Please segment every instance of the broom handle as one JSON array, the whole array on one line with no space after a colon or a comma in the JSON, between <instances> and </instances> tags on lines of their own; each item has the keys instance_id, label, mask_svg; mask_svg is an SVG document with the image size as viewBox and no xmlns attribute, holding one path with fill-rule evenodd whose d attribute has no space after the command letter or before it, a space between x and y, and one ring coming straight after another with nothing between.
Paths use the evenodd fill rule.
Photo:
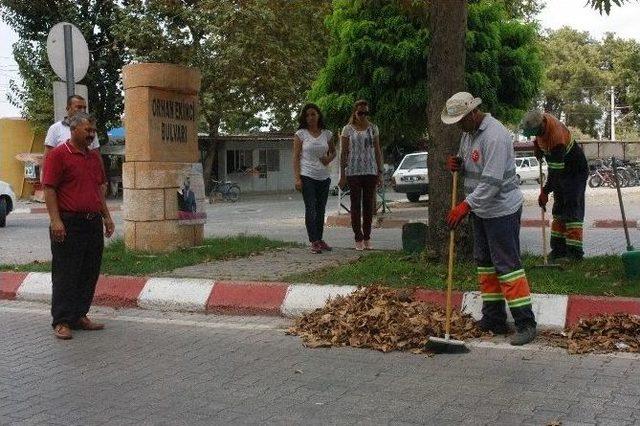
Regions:
<instances>
[{"instance_id":1,"label":"broom handle","mask_svg":"<svg viewBox=\"0 0 640 426\"><path fill-rule=\"evenodd\" d=\"M452 290L453 268L454 259L455 237L455 230L451 228L449 235L449 244L448 267L447 283L446 306L445 338L447 339L450 337L451 315L451 302ZM451 204L453 209L455 207L457 199L457 190L458 172L454 170L453 176Z\"/></svg>"},{"instance_id":2,"label":"broom handle","mask_svg":"<svg viewBox=\"0 0 640 426\"><path fill-rule=\"evenodd\" d=\"M543 259L543 265L547 265L548 261L547 257L546 234L546 213L544 208L541 208L542 232L542 237ZM543 181L543 177L542 160L539 163L539 173L540 191L542 192L544 185Z\"/></svg>"}]
</instances>

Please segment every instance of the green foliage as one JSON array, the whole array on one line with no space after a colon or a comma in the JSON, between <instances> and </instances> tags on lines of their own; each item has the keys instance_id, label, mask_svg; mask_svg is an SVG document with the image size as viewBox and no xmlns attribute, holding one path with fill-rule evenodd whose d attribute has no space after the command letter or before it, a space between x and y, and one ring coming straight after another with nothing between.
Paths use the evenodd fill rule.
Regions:
<instances>
[{"instance_id":1,"label":"green foliage","mask_svg":"<svg viewBox=\"0 0 640 426\"><path fill-rule=\"evenodd\" d=\"M384 144L414 146L417 139L425 135L427 126L426 109L428 99L427 86L427 57L429 37L425 19L401 1L385 2L355 2L343 0L333 0L333 14L325 20L333 38L327 62L312 87L310 98L318 103L326 114L331 127L338 128L347 122L354 101L361 98L367 99L371 104L373 115L372 120L381 127L381 138ZM486 0L481 0L469 4L468 30L466 39L467 53L466 80L469 90L477 96L481 96L486 108L503 120L515 122L530 105L538 90L542 74L542 64L538 54L536 26L510 19L502 3Z\"/></svg>"},{"instance_id":2,"label":"green foliage","mask_svg":"<svg viewBox=\"0 0 640 426\"><path fill-rule=\"evenodd\" d=\"M56 23L64 21L72 23L78 27L86 39L90 53L90 66L86 76L80 83L88 86L90 111L96 116L99 134L103 140L106 136L106 129L119 123L123 107L121 98L120 71L124 61L124 47L113 35L113 24L119 20L121 11L117 2L107 2L99 0L88 0L45 2L38 2L22 0L0 0L0 12L2 19L19 35L19 40L13 47L14 57L18 65L23 84L19 85L15 82L11 82L12 93L9 98L11 103L21 109L23 115L31 121L36 129L45 130L53 121L53 104L52 83L57 79L50 67L46 54L46 39L49 31Z\"/></svg>"},{"instance_id":3,"label":"green foliage","mask_svg":"<svg viewBox=\"0 0 640 426\"><path fill-rule=\"evenodd\" d=\"M640 127L640 78L637 71L640 66L640 43L634 40L623 40L608 33L602 41L595 40L587 33L564 27L551 33L542 40L546 72L543 91L544 108L557 116L563 116L567 125L577 128L583 133L592 137L597 137L601 134L609 137L610 109L610 87L614 85L617 111L617 132L620 137L636 138ZM605 124L603 129L602 124L603 118Z\"/></svg>"},{"instance_id":4,"label":"green foliage","mask_svg":"<svg viewBox=\"0 0 640 426\"><path fill-rule=\"evenodd\" d=\"M634 0L588 0L589 6L597 11L602 15L603 12L609 15L612 5L615 5L619 7L628 2Z\"/></svg>"},{"instance_id":5,"label":"green foliage","mask_svg":"<svg viewBox=\"0 0 640 426\"><path fill-rule=\"evenodd\" d=\"M326 31L321 23L328 9L328 2L316 2L275 0L225 1L214 0L171 2L160 0L132 0L126 2L126 13L118 28L118 33L129 48L134 59L141 61L162 61L197 67L202 71L201 111L209 126L209 133L216 135L219 129L230 131L248 130L266 123L255 119L258 112L267 110L272 114L271 125L289 130L294 125L291 111L297 109L304 100L304 96L326 56Z\"/></svg>"}]
</instances>

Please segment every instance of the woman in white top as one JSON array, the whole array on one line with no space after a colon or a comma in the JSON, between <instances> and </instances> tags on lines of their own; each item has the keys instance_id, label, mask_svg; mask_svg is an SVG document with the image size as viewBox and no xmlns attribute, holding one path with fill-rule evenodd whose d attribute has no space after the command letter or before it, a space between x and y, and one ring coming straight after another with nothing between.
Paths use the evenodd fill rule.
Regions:
<instances>
[{"instance_id":1,"label":"woman in white top","mask_svg":"<svg viewBox=\"0 0 640 426\"><path fill-rule=\"evenodd\" d=\"M299 126L294 136L294 145L293 156L295 183L296 190L301 191L305 205L305 222L310 244L310 251L317 254L323 251L330 251L331 247L323 240L323 233L326 205L328 197L330 184L330 174L328 166L336 156L335 144L332 132L324 128L323 116L318 106L310 103L304 106L299 116Z\"/></svg>"},{"instance_id":2,"label":"woman in white top","mask_svg":"<svg viewBox=\"0 0 640 426\"><path fill-rule=\"evenodd\" d=\"M369 110L368 101L360 100L355 103L349 122L343 129L341 137L341 176L339 185L342 189L349 183L351 208L350 209L352 229L354 233L356 250L369 250L373 248L370 239L376 189L382 182L383 161L379 138L379 131L377 126L368 120Z\"/></svg>"}]
</instances>

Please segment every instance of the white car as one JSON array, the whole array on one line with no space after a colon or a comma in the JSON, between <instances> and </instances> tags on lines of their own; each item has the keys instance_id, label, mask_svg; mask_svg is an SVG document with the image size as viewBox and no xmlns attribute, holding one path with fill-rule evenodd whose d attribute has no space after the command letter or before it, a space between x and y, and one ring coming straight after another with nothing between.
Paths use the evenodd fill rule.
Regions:
<instances>
[{"instance_id":1,"label":"white car","mask_svg":"<svg viewBox=\"0 0 640 426\"><path fill-rule=\"evenodd\" d=\"M515 159L516 165L516 172L518 179L518 183L520 184L526 181L535 181L539 183L540 174L539 163L536 157L521 157ZM548 167L543 158L542 163L542 171L543 183L548 175Z\"/></svg>"},{"instance_id":2,"label":"white car","mask_svg":"<svg viewBox=\"0 0 640 426\"><path fill-rule=\"evenodd\" d=\"M392 176L392 185L394 190L399 193L406 193L409 201L413 202L417 202L420 196L428 194L428 185L427 152L417 152L405 156Z\"/></svg>"},{"instance_id":3,"label":"white car","mask_svg":"<svg viewBox=\"0 0 640 426\"><path fill-rule=\"evenodd\" d=\"M6 217L14 208L16 199L15 194L9 184L3 181L0 181L0 227L6 227Z\"/></svg>"}]
</instances>

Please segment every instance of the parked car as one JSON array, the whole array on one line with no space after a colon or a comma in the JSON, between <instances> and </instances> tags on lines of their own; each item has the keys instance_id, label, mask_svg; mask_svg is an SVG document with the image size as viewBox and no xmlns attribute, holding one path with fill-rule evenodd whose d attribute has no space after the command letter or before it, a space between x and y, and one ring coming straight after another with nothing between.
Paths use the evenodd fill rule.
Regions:
<instances>
[{"instance_id":1,"label":"parked car","mask_svg":"<svg viewBox=\"0 0 640 426\"><path fill-rule=\"evenodd\" d=\"M427 152L418 152L405 155L398 167L392 176L392 186L395 192L402 193L406 193L408 200L412 202L417 202L420 196L428 194L428 185Z\"/></svg>"},{"instance_id":2,"label":"parked car","mask_svg":"<svg viewBox=\"0 0 640 426\"><path fill-rule=\"evenodd\" d=\"M16 197L10 185L4 181L0 181L0 227L6 227L6 218L9 213L14 209Z\"/></svg>"},{"instance_id":3,"label":"parked car","mask_svg":"<svg viewBox=\"0 0 640 426\"><path fill-rule=\"evenodd\" d=\"M516 172L518 179L519 184L520 184L526 181L535 181L539 183L540 172L539 171L539 163L536 157L521 157L515 159L516 163ZM545 181L548 174L548 167L544 159L542 161L542 170L543 182Z\"/></svg>"}]
</instances>

